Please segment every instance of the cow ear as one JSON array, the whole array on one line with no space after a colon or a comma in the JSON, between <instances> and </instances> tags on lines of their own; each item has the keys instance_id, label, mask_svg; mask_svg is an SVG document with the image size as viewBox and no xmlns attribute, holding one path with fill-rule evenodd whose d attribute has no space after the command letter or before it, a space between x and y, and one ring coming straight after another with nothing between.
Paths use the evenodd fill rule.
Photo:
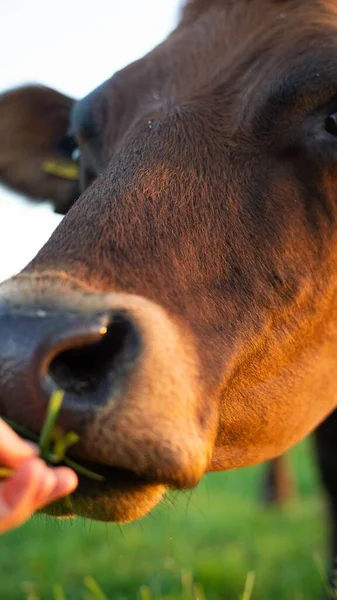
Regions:
<instances>
[{"instance_id":1,"label":"cow ear","mask_svg":"<svg viewBox=\"0 0 337 600\"><path fill-rule=\"evenodd\" d=\"M79 184L78 165L74 156L74 142L68 133L70 115L74 100L52 89L41 86L26 86L0 94L0 183L1 183L35 201L52 201L56 213L65 214L79 195Z\"/></svg>"}]
</instances>

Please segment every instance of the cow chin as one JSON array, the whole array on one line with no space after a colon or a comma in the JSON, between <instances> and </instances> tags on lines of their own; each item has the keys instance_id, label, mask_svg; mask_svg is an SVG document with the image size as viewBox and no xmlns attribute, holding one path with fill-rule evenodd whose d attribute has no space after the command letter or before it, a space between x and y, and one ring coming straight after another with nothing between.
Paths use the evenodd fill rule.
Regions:
<instances>
[{"instance_id":1,"label":"cow chin","mask_svg":"<svg viewBox=\"0 0 337 600\"><path fill-rule=\"evenodd\" d=\"M111 469L111 474L108 480L102 483L89 481L85 478L80 478L78 487L72 495L61 499L41 509L41 513L58 518L81 517L99 521L125 523L142 518L152 510L160 501L164 494L166 489L164 485L148 483L130 472L119 469Z\"/></svg>"}]
</instances>

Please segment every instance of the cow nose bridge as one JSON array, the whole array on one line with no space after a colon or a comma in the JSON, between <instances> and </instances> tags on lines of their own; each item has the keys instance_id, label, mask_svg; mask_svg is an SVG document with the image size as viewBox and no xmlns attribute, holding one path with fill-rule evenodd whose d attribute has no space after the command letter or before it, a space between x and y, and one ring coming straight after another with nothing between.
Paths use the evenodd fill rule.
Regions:
<instances>
[{"instance_id":1,"label":"cow nose bridge","mask_svg":"<svg viewBox=\"0 0 337 600\"><path fill-rule=\"evenodd\" d=\"M135 323L127 313L119 310L80 314L75 312L49 312L39 308L26 309L0 307L0 330L1 334L0 355L0 378L2 385L0 400L0 415L5 402L5 412L9 417L20 419L20 407L24 407L26 394L35 396L36 402L31 406L32 414L28 419L33 427L40 427L48 398L54 390L61 389L65 392L64 413L68 426L84 421L88 422L93 418L95 409L111 400L121 390L141 351L141 336ZM7 407L6 400L7 393L11 404Z\"/></svg>"}]
</instances>

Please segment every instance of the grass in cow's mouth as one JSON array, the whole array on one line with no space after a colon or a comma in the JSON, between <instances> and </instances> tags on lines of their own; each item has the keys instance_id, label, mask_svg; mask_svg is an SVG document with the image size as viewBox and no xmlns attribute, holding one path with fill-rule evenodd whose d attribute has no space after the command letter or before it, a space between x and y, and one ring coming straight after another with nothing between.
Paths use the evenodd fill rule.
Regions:
<instances>
[{"instance_id":1,"label":"grass in cow's mouth","mask_svg":"<svg viewBox=\"0 0 337 600\"><path fill-rule=\"evenodd\" d=\"M62 463L68 466L78 473L96 481L104 481L105 477L85 467L66 456L67 451L78 442L80 438L75 432L68 432L64 433L57 425L57 421L64 397L64 392L59 390L52 393L48 406L46 417L39 437L24 427L4 417L0 417L14 430L21 436L34 442L38 443L40 450L40 456L46 463L54 466ZM7 478L12 475L13 470L5 467L0 467L0 478Z\"/></svg>"}]
</instances>

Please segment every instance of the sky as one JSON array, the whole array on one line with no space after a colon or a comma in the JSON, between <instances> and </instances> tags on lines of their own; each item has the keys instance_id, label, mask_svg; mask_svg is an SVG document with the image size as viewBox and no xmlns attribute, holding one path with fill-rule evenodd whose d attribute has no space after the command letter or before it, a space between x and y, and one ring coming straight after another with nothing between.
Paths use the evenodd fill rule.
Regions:
<instances>
[{"instance_id":1,"label":"sky","mask_svg":"<svg viewBox=\"0 0 337 600\"><path fill-rule=\"evenodd\" d=\"M52 2L37 0L0 0L0 93L12 87L28 83L42 83L76 98L84 96L122 67L142 56L163 40L177 22L181 0L59 0ZM31 204L0 186L0 281L16 273L27 264L49 237L61 218L53 213L49 206Z\"/></svg>"}]
</instances>

